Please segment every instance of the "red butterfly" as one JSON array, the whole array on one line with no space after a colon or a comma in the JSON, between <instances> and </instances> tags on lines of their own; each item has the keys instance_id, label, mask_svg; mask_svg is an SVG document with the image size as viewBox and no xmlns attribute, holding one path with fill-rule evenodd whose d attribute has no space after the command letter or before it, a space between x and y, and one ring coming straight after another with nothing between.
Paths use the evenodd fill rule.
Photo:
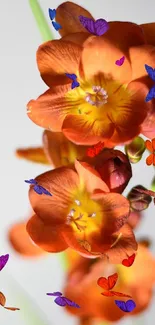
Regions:
<instances>
[{"instance_id":1,"label":"red butterfly","mask_svg":"<svg viewBox=\"0 0 155 325\"><path fill-rule=\"evenodd\" d=\"M91 157L95 157L96 156L101 152L104 147L104 143L100 142L98 143L92 147L87 149L87 153L86 151L87 156Z\"/></svg>"},{"instance_id":2,"label":"red butterfly","mask_svg":"<svg viewBox=\"0 0 155 325\"><path fill-rule=\"evenodd\" d=\"M122 262L122 266L123 265L127 267L133 266L132 265L134 262L135 258L135 254L132 255L128 257L128 258L123 260Z\"/></svg>"},{"instance_id":3,"label":"red butterfly","mask_svg":"<svg viewBox=\"0 0 155 325\"><path fill-rule=\"evenodd\" d=\"M105 290L106 290L105 292L101 293L103 295L108 297L115 296L127 297L131 298L131 296L121 293L114 291L108 291L114 288L112 287L116 286L115 285L118 279L118 275L119 274L115 273L114 274L108 277L108 279L107 279L104 277L100 277L97 282L98 285Z\"/></svg>"}]
</instances>

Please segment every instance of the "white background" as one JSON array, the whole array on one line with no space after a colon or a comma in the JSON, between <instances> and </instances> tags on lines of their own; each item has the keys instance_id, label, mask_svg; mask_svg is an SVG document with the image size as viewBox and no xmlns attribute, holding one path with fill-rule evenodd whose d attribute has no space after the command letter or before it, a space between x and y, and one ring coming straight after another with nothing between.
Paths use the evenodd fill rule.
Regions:
<instances>
[{"instance_id":1,"label":"white background","mask_svg":"<svg viewBox=\"0 0 155 325\"><path fill-rule=\"evenodd\" d=\"M11 257L7 266L0 274L0 290L6 294L8 305L20 307L22 311L10 312L0 307L0 324L5 325L38 325L75 324L75 319L66 314L63 309L54 304L51 298L46 296L46 292L61 290L64 280L64 273L61 267L58 255L54 254L35 260L31 260L23 259L12 250L7 241L7 230L9 225L22 218L28 217L30 209L27 195L28 191L28 186L24 183L24 179L33 178L48 169L41 165L33 164L20 160L15 157L14 152L17 147L21 147L41 144L42 129L38 127L29 120L26 114L26 104L30 99L35 98L43 92L46 88L38 73L35 58L35 53L37 48L41 42L41 38L32 14L27 0L0 0L0 113L0 139L1 143L0 150L0 189L1 193L0 198L0 254L5 254L9 252ZM107 20L126 20L138 23L151 22L155 20L155 1L148 0L142 3L142 0L106 0L83 0L72 1L85 7L92 13L95 18L104 18ZM128 189L139 183L148 187L154 174L154 169L145 165L145 155L141 163L134 166L134 177L129 186ZM140 228L138 234L149 235L154 242L155 224L155 207L152 205L146 213ZM153 325L155 321L155 315L152 305L142 318L139 324L146 324ZM55 8L62 2L57 0L41 0L40 3L48 20L48 8ZM32 320L33 312L36 311L36 303L40 312L40 316L44 322L39 324L39 320ZM21 300L21 295L26 295L26 299L32 298L28 305ZM59 38L58 33L53 29L54 38ZM132 324L138 324L138 321L132 319ZM128 321L123 320L120 324L128 324Z\"/></svg>"}]
</instances>

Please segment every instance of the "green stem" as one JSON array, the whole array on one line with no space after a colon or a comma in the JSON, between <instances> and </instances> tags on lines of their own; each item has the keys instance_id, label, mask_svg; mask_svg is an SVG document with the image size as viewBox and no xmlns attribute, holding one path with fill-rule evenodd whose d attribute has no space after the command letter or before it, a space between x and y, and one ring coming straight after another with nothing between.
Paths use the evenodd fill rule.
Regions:
<instances>
[{"instance_id":1,"label":"green stem","mask_svg":"<svg viewBox=\"0 0 155 325\"><path fill-rule=\"evenodd\" d=\"M44 42L51 40L54 38L45 17L40 5L39 4L38 0L29 0L29 3L35 19L39 29L41 35Z\"/></svg>"},{"instance_id":2,"label":"green stem","mask_svg":"<svg viewBox=\"0 0 155 325\"><path fill-rule=\"evenodd\" d=\"M155 191L155 177L154 177L151 184L151 190L154 191Z\"/></svg>"}]
</instances>

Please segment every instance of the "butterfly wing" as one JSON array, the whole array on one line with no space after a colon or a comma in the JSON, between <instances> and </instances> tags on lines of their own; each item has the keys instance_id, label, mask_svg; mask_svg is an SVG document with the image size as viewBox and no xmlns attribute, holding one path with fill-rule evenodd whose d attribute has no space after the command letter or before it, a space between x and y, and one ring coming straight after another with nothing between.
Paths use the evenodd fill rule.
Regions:
<instances>
[{"instance_id":1,"label":"butterfly wing","mask_svg":"<svg viewBox=\"0 0 155 325\"><path fill-rule=\"evenodd\" d=\"M95 21L90 18L85 17L81 15L79 17L80 24L81 23L86 30L87 28L87 31L93 34L95 34Z\"/></svg>"},{"instance_id":2,"label":"butterfly wing","mask_svg":"<svg viewBox=\"0 0 155 325\"><path fill-rule=\"evenodd\" d=\"M127 312L132 312L136 307L136 303L132 300L128 300L126 303Z\"/></svg>"},{"instance_id":3,"label":"butterfly wing","mask_svg":"<svg viewBox=\"0 0 155 325\"><path fill-rule=\"evenodd\" d=\"M100 294L104 295L102 296L111 297L115 295L116 294L112 291L106 291Z\"/></svg>"},{"instance_id":4,"label":"butterfly wing","mask_svg":"<svg viewBox=\"0 0 155 325\"><path fill-rule=\"evenodd\" d=\"M114 274L108 277L108 290L112 289L115 285L118 279L118 275L119 274L115 273Z\"/></svg>"},{"instance_id":5,"label":"butterfly wing","mask_svg":"<svg viewBox=\"0 0 155 325\"><path fill-rule=\"evenodd\" d=\"M122 66L124 62L125 58L124 56L122 57L118 60L116 60L115 64L119 66Z\"/></svg>"},{"instance_id":6,"label":"butterfly wing","mask_svg":"<svg viewBox=\"0 0 155 325\"><path fill-rule=\"evenodd\" d=\"M76 308L80 308L80 306L74 302L69 299L65 297L63 297L63 298L68 306L75 307Z\"/></svg>"},{"instance_id":7,"label":"butterfly wing","mask_svg":"<svg viewBox=\"0 0 155 325\"><path fill-rule=\"evenodd\" d=\"M52 21L52 24L56 31L59 31L57 30L62 29L62 27L59 23Z\"/></svg>"},{"instance_id":8,"label":"butterfly wing","mask_svg":"<svg viewBox=\"0 0 155 325\"><path fill-rule=\"evenodd\" d=\"M103 19L100 19L96 20L94 24L95 26L95 33L97 36L101 36L107 32L109 28L109 25L107 21Z\"/></svg>"},{"instance_id":9,"label":"butterfly wing","mask_svg":"<svg viewBox=\"0 0 155 325\"><path fill-rule=\"evenodd\" d=\"M95 152L94 148L88 148L86 153L88 157L95 157Z\"/></svg>"},{"instance_id":10,"label":"butterfly wing","mask_svg":"<svg viewBox=\"0 0 155 325\"><path fill-rule=\"evenodd\" d=\"M64 298L59 296L60 297L57 297L54 301L56 304L63 307L67 305L66 300L65 302Z\"/></svg>"},{"instance_id":11,"label":"butterfly wing","mask_svg":"<svg viewBox=\"0 0 155 325\"><path fill-rule=\"evenodd\" d=\"M135 258L135 254L132 255L127 258L129 259L125 259L122 261L122 265L126 266L127 267L133 266L132 265L134 262Z\"/></svg>"},{"instance_id":12,"label":"butterfly wing","mask_svg":"<svg viewBox=\"0 0 155 325\"><path fill-rule=\"evenodd\" d=\"M80 83L79 85L79 81L78 83L75 79L72 83L71 88L73 89L77 87L79 87Z\"/></svg>"},{"instance_id":13,"label":"butterfly wing","mask_svg":"<svg viewBox=\"0 0 155 325\"><path fill-rule=\"evenodd\" d=\"M52 21L56 16L56 10L54 8L53 10L49 8L49 16Z\"/></svg>"},{"instance_id":14,"label":"butterfly wing","mask_svg":"<svg viewBox=\"0 0 155 325\"><path fill-rule=\"evenodd\" d=\"M149 91L145 99L145 102L148 102L154 98L155 98L155 84Z\"/></svg>"},{"instance_id":15,"label":"butterfly wing","mask_svg":"<svg viewBox=\"0 0 155 325\"><path fill-rule=\"evenodd\" d=\"M43 194L42 189L43 188L39 185L35 185L33 188L33 189L37 194L42 195Z\"/></svg>"},{"instance_id":16,"label":"butterfly wing","mask_svg":"<svg viewBox=\"0 0 155 325\"><path fill-rule=\"evenodd\" d=\"M54 292L52 293L46 293L46 295L51 296L62 296L62 293L60 292Z\"/></svg>"},{"instance_id":17,"label":"butterfly wing","mask_svg":"<svg viewBox=\"0 0 155 325\"><path fill-rule=\"evenodd\" d=\"M13 307L4 307L5 309L13 311L20 310L19 308Z\"/></svg>"},{"instance_id":18,"label":"butterfly wing","mask_svg":"<svg viewBox=\"0 0 155 325\"><path fill-rule=\"evenodd\" d=\"M149 67L146 63L145 65L145 68L150 78L154 81L155 81L155 69L153 69L150 65Z\"/></svg>"},{"instance_id":19,"label":"butterfly wing","mask_svg":"<svg viewBox=\"0 0 155 325\"><path fill-rule=\"evenodd\" d=\"M74 81L75 79L76 81L77 76L74 74L65 73L65 75L69 78Z\"/></svg>"},{"instance_id":20,"label":"butterfly wing","mask_svg":"<svg viewBox=\"0 0 155 325\"><path fill-rule=\"evenodd\" d=\"M102 288L107 291L108 289L109 291L109 287L108 280L104 277L100 277L97 282L98 285Z\"/></svg>"},{"instance_id":21,"label":"butterfly wing","mask_svg":"<svg viewBox=\"0 0 155 325\"><path fill-rule=\"evenodd\" d=\"M4 268L9 259L9 254L4 255L0 256L0 271Z\"/></svg>"},{"instance_id":22,"label":"butterfly wing","mask_svg":"<svg viewBox=\"0 0 155 325\"><path fill-rule=\"evenodd\" d=\"M37 183L37 181L33 179L29 179L31 180L25 180L23 181L29 184L36 185Z\"/></svg>"},{"instance_id":23,"label":"butterfly wing","mask_svg":"<svg viewBox=\"0 0 155 325\"><path fill-rule=\"evenodd\" d=\"M123 301L117 300L115 300L115 304L119 307L118 308L125 312L128 312L126 305L127 304Z\"/></svg>"},{"instance_id":24,"label":"butterfly wing","mask_svg":"<svg viewBox=\"0 0 155 325\"><path fill-rule=\"evenodd\" d=\"M133 298L131 296L123 293L112 291L109 292L113 293L114 296L124 297Z\"/></svg>"},{"instance_id":25,"label":"butterfly wing","mask_svg":"<svg viewBox=\"0 0 155 325\"><path fill-rule=\"evenodd\" d=\"M4 307L6 302L6 299L3 293L1 291L0 294L0 305Z\"/></svg>"},{"instance_id":26,"label":"butterfly wing","mask_svg":"<svg viewBox=\"0 0 155 325\"><path fill-rule=\"evenodd\" d=\"M52 196L52 195L49 191L44 188L45 187L40 186L40 187L42 190L42 194L49 195L47 196Z\"/></svg>"}]
</instances>

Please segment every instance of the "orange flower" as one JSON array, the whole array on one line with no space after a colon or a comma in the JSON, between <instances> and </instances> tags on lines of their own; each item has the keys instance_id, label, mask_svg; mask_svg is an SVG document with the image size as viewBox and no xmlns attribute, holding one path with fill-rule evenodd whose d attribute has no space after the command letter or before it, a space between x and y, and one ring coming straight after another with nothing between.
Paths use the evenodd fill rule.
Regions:
<instances>
[{"instance_id":1,"label":"orange flower","mask_svg":"<svg viewBox=\"0 0 155 325\"><path fill-rule=\"evenodd\" d=\"M44 250L50 252L60 252L70 247L84 256L92 258L106 254L113 263L117 263L121 260L126 257L126 253L130 255L138 248L132 230L126 223L129 215L129 201L121 195L116 193L110 193L107 185L101 179L99 175L89 164L76 161L75 164L76 171L66 167L62 167L45 173L37 177L36 181L52 193L52 196L39 195L33 190L33 186L30 187L30 201L33 209L36 214L30 220L27 225L27 231L34 242ZM80 242L88 241L91 246L91 251L86 250Z\"/></svg>"},{"instance_id":2,"label":"orange flower","mask_svg":"<svg viewBox=\"0 0 155 325\"><path fill-rule=\"evenodd\" d=\"M62 33L66 36L62 39L47 42L40 46L37 52L37 61L39 70L42 78L48 86L50 88L36 100L31 100L28 104L28 116L37 124L45 128L58 132L63 132L69 140L77 144L84 145L93 145L99 142L104 142L106 147L113 147L118 144L128 143L130 141L142 131L142 124L146 118L148 113L153 109L153 101L146 103L145 99L152 81L150 81L144 66L146 64L153 66L155 58L155 49L152 45L147 45L141 28L137 25L132 23L112 22L108 31L102 37L94 36L85 32L79 21L78 16L82 14L91 17L83 8L68 2L61 5L57 11L57 19L62 26ZM76 73L80 86L71 90L71 80L66 77L65 73ZM122 56L125 56L124 64L120 67L115 65L115 61ZM83 48L81 38L84 39ZM78 40L76 44L75 39Z\"/></svg>"},{"instance_id":3,"label":"orange flower","mask_svg":"<svg viewBox=\"0 0 155 325\"><path fill-rule=\"evenodd\" d=\"M114 322L124 317L129 315L118 309L114 302L115 297L104 297L101 293L103 290L97 286L97 281L100 276L106 277L114 273L118 273L118 281L115 287L115 291L124 292L132 296L132 298L136 303L136 308L130 315L138 314L147 308L151 300L153 291L153 286L155 283L155 260L151 255L147 247L140 244L138 250L134 263L131 267L127 268L122 265L113 265L101 260L96 260L92 263L90 259L85 259L79 256L74 263L71 263L65 288L65 296L79 304L82 307L78 310L67 308L68 311L80 317L87 317L104 321Z\"/></svg>"},{"instance_id":4,"label":"orange flower","mask_svg":"<svg viewBox=\"0 0 155 325\"><path fill-rule=\"evenodd\" d=\"M151 153L146 159L146 164L149 166L153 164L155 167L155 138L150 141L148 140L145 141L145 145L146 147Z\"/></svg>"},{"instance_id":5,"label":"orange flower","mask_svg":"<svg viewBox=\"0 0 155 325\"><path fill-rule=\"evenodd\" d=\"M8 232L8 238L9 242L15 251L20 254L26 257L33 257L31 258L37 257L46 253L39 247L34 244L30 238L26 230L26 222L19 222L11 226Z\"/></svg>"}]
</instances>

